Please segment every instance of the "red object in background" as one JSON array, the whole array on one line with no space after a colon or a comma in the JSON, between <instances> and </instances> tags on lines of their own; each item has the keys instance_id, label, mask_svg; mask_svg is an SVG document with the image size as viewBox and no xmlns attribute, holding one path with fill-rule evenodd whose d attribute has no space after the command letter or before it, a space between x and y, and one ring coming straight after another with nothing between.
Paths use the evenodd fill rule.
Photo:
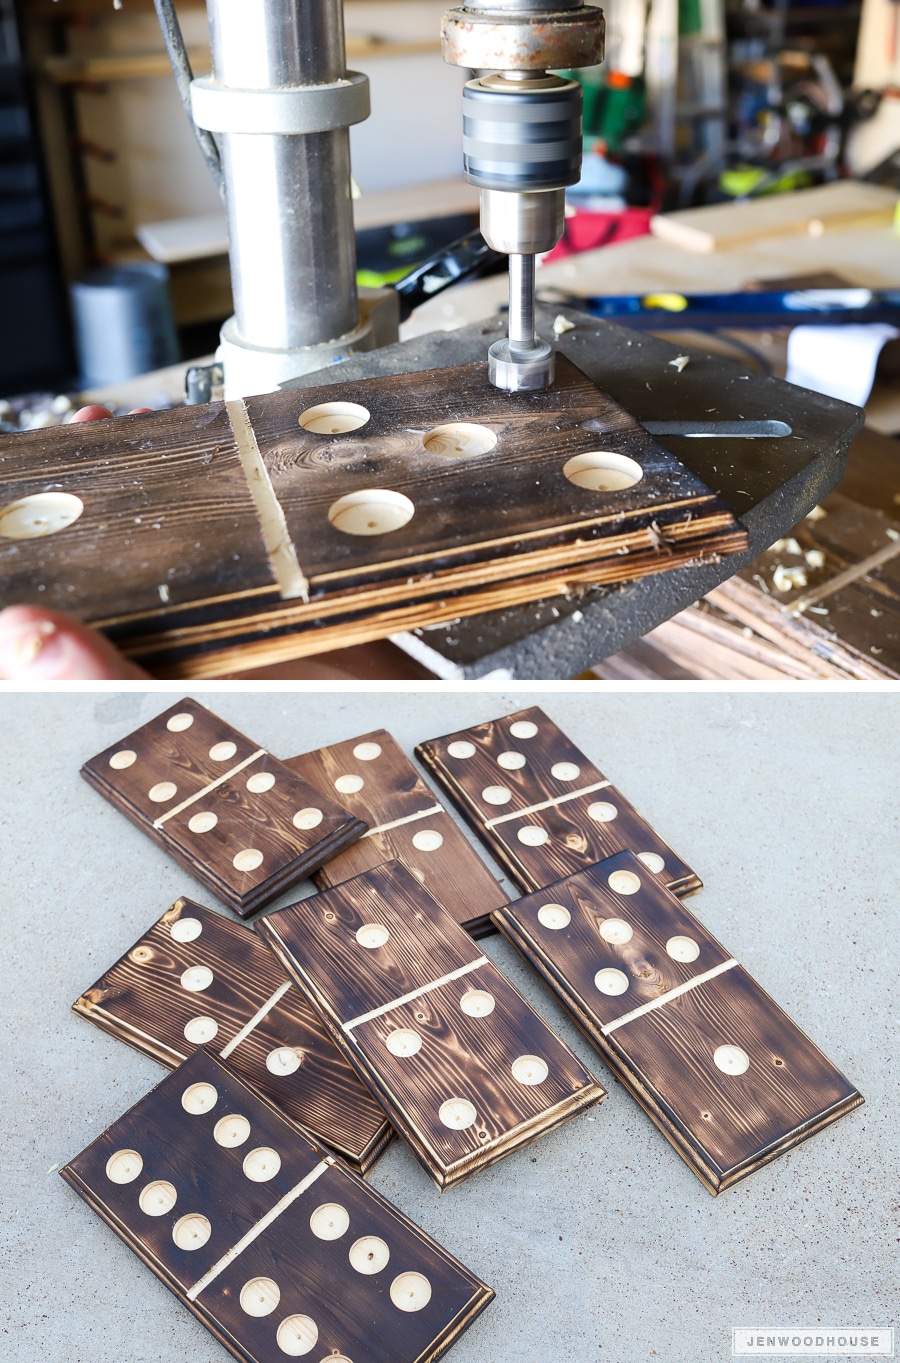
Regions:
<instances>
[{"instance_id":1,"label":"red object in background","mask_svg":"<svg viewBox=\"0 0 900 1363\"><path fill-rule=\"evenodd\" d=\"M655 209L640 207L630 207L616 213L604 212L576 211L575 216L566 219L564 235L558 244L542 259L546 264L588 250L648 234L650 221Z\"/></svg>"}]
</instances>

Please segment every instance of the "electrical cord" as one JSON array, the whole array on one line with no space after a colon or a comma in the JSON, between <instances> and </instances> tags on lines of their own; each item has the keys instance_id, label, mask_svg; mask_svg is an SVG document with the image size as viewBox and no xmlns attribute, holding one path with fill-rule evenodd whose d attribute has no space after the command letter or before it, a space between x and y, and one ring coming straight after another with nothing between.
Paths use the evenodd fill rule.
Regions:
<instances>
[{"instance_id":1,"label":"electrical cord","mask_svg":"<svg viewBox=\"0 0 900 1363\"><path fill-rule=\"evenodd\" d=\"M190 90L193 74L180 26L174 7L173 0L153 0L169 58L182 103L189 119L202 154L224 204L225 198L225 188L218 145L210 132L198 127L193 121Z\"/></svg>"}]
</instances>

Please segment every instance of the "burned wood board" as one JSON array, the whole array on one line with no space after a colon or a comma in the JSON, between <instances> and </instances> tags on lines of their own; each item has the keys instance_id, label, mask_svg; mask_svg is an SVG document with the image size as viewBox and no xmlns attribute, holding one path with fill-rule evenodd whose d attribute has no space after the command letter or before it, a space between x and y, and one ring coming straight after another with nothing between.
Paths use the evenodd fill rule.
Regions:
<instances>
[{"instance_id":1,"label":"burned wood board","mask_svg":"<svg viewBox=\"0 0 900 1363\"><path fill-rule=\"evenodd\" d=\"M703 882L539 707L534 707L420 744L415 751L419 759L514 881L525 891L535 890L625 849L635 851L648 871L679 896L699 890Z\"/></svg>"},{"instance_id":2,"label":"burned wood board","mask_svg":"<svg viewBox=\"0 0 900 1363\"><path fill-rule=\"evenodd\" d=\"M286 766L318 789L333 790L348 809L370 826L362 838L319 869L312 879L323 890L392 859L401 861L440 904L476 939L493 930L490 913L508 902L505 892L387 730L379 730L284 761Z\"/></svg>"},{"instance_id":3,"label":"burned wood board","mask_svg":"<svg viewBox=\"0 0 900 1363\"><path fill-rule=\"evenodd\" d=\"M712 1194L717 1195L863 1103L862 1096L744 969L669 890L630 852L624 852L495 912L494 922L545 980L612 1069Z\"/></svg>"},{"instance_id":4,"label":"burned wood board","mask_svg":"<svg viewBox=\"0 0 900 1363\"><path fill-rule=\"evenodd\" d=\"M313 1003L340 1049L374 1093L433 1181L442 1189L460 1182L605 1097L602 1087L461 928L404 867L396 860L259 921L257 928Z\"/></svg>"},{"instance_id":5,"label":"burned wood board","mask_svg":"<svg viewBox=\"0 0 900 1363\"><path fill-rule=\"evenodd\" d=\"M432 622L531 601L578 584L618 582L743 550L748 537L725 504L562 355L553 387L542 392L504 393L492 387L482 363L27 433L0 439L0 564L5 582L1 603L28 602L70 611L99 628L141 664L163 675L202 676L357 643Z\"/></svg>"},{"instance_id":6,"label":"burned wood board","mask_svg":"<svg viewBox=\"0 0 900 1363\"><path fill-rule=\"evenodd\" d=\"M363 834L366 825L324 793L315 790L265 750L194 701L186 698L84 764L80 774L99 792L218 897L242 916L253 913Z\"/></svg>"},{"instance_id":7,"label":"burned wood board","mask_svg":"<svg viewBox=\"0 0 900 1363\"><path fill-rule=\"evenodd\" d=\"M181 897L97 982L74 1002L73 1010L120 1040L172 1069L202 1046L226 1060L240 1079L269 1101L289 1121L342 1155L353 1167L365 1174L393 1135L387 1118L335 1046L305 996L292 984L274 956L248 927Z\"/></svg>"},{"instance_id":8,"label":"burned wood board","mask_svg":"<svg viewBox=\"0 0 900 1363\"><path fill-rule=\"evenodd\" d=\"M287 1356L305 1355L335 1363L428 1363L443 1353L495 1295L491 1290L335 1157L305 1139L224 1064L200 1050L60 1171L64 1179L241 1363L275 1363Z\"/></svg>"}]
</instances>

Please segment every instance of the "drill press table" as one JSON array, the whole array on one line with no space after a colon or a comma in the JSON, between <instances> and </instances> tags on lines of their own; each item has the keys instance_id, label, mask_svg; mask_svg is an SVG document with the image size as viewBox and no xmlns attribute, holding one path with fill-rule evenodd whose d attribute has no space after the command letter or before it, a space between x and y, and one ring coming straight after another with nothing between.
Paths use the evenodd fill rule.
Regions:
<instances>
[{"instance_id":1,"label":"drill press table","mask_svg":"<svg viewBox=\"0 0 900 1363\"><path fill-rule=\"evenodd\" d=\"M715 564L684 567L640 579L473 617L395 637L395 642L442 678L473 679L501 673L516 679L569 679L665 621L742 568L798 523L842 479L850 441L864 423L861 409L756 373L733 361L696 352L681 370L670 363L681 351L665 341L587 316L573 309L538 310L538 327L547 336L560 310L575 326L559 339L558 348L639 421L779 420L791 426L792 435L778 438L657 438L730 505L750 533L749 549ZM495 318L451 332L436 332L351 359L327 371L303 376L284 386L295 388L446 367L481 360L490 341L504 332L503 321Z\"/></svg>"}]
</instances>

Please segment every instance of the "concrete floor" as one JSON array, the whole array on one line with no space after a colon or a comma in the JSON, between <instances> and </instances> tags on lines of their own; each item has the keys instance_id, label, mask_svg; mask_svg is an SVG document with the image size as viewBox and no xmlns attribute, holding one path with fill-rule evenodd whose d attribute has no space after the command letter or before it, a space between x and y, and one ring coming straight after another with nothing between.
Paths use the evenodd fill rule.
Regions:
<instances>
[{"instance_id":1,"label":"concrete floor","mask_svg":"<svg viewBox=\"0 0 900 1363\"><path fill-rule=\"evenodd\" d=\"M702 876L706 887L689 905L866 1095L866 1106L714 1201L507 945L492 937L485 948L611 1090L607 1102L442 1196L398 1141L375 1169L371 1182L497 1290L497 1300L449 1354L454 1363L639 1363L711 1363L731 1356L731 1326L885 1326L896 1322L898 1208L897 979L898 779L900 701L890 693L623 693L569 688L563 693L241 693L192 691L192 695L283 757L384 724L404 745L535 703L542 704ZM54 1172L162 1077L162 1069L71 1014L68 1006L182 892L210 904L208 894L78 778L79 763L162 710L173 698L134 689L126 693L6 694L0 699L0 769L6 1024L2 1035L3 1139L0 1359L24 1363L217 1363L228 1355Z\"/></svg>"}]
</instances>

